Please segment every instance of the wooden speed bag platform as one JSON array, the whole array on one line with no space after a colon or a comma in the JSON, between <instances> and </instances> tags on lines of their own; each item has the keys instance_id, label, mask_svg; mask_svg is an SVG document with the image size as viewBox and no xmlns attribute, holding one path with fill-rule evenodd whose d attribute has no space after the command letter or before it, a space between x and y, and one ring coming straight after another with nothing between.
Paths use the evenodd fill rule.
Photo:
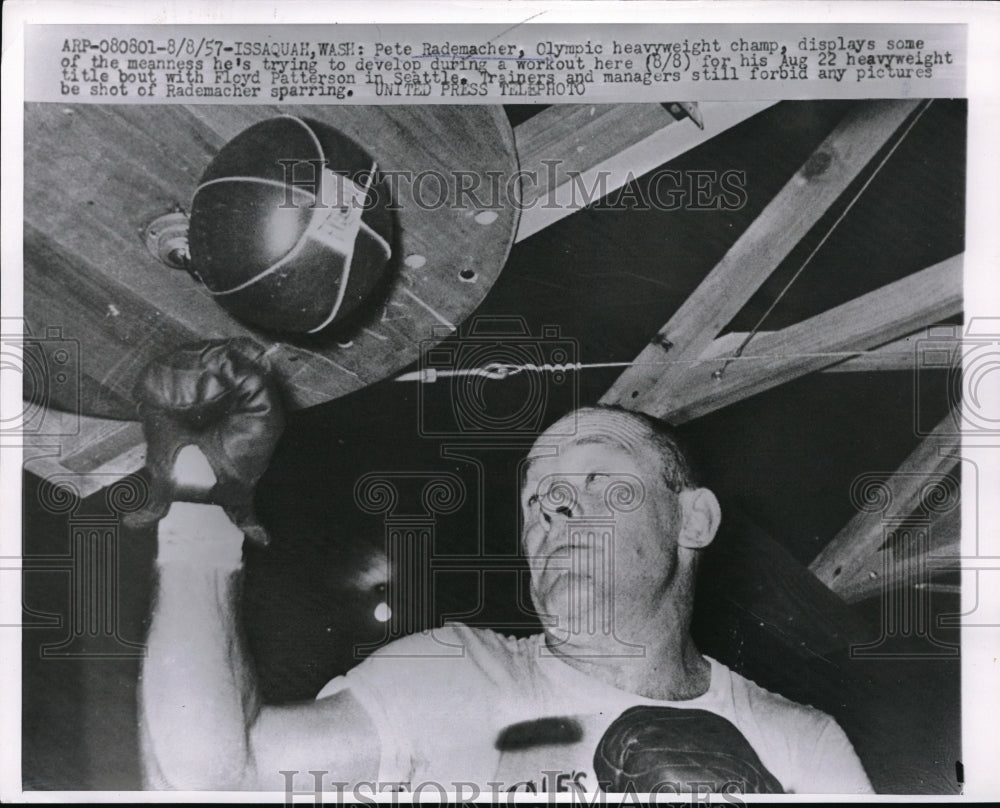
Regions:
<instances>
[{"instance_id":1,"label":"wooden speed bag platform","mask_svg":"<svg viewBox=\"0 0 1000 808\"><path fill-rule=\"evenodd\" d=\"M248 336L267 348L294 408L317 405L393 375L458 326L481 302L503 268L517 228L517 162L512 131L499 106L173 106L26 104L25 109L24 171L24 317L38 351L70 358L66 377L79 383L46 385L44 405L115 420L137 418L131 395L138 374L153 357L183 343L205 338ZM390 190L394 220L392 254L382 282L348 322L314 334L291 334L259 327L232 315L192 275L159 262L146 247L144 234L152 221L178 208L188 211L205 169L228 142L253 125L285 115L311 119L345 134L374 158Z\"/></svg>"}]
</instances>

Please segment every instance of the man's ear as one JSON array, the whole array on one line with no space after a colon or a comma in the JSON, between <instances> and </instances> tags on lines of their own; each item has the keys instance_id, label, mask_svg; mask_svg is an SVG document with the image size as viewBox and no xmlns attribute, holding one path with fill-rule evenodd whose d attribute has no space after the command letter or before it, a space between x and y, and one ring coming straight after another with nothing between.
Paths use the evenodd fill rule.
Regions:
<instances>
[{"instance_id":1,"label":"man's ear","mask_svg":"<svg viewBox=\"0 0 1000 808\"><path fill-rule=\"evenodd\" d=\"M715 536L721 521L721 510L718 500L712 491L706 488L683 490L678 496L681 512L681 522L678 539L679 546L695 550L702 549L710 544Z\"/></svg>"}]
</instances>

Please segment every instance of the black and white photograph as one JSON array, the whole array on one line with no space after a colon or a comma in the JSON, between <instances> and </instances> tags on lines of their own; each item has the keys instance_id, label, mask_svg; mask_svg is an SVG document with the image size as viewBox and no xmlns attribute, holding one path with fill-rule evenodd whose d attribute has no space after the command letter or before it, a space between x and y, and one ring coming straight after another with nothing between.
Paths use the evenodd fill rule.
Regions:
<instances>
[{"instance_id":1,"label":"black and white photograph","mask_svg":"<svg viewBox=\"0 0 1000 808\"><path fill-rule=\"evenodd\" d=\"M5 247L3 276L20 278L21 308L4 310L4 388L19 387L19 412L4 409L4 462L18 455L20 527L6 534L1 585L20 593L3 615L3 652L16 655L8 800L220 793L289 804L453 799L489 801L747 803L764 794L816 795L819 800L965 795L983 758L969 668L997 655L990 535L1000 326L977 291L996 269L996 237L976 211L977 103L957 77L969 64L965 26L893 25L741 25L489 26L163 26L27 26L18 220L5 198L4 233L21 239L18 267Z\"/></svg>"}]
</instances>

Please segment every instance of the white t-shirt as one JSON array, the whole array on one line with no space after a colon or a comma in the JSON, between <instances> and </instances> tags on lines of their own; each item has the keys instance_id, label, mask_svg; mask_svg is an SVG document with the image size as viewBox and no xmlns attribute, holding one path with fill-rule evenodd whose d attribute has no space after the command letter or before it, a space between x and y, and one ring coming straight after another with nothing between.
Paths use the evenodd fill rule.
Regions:
<instances>
[{"instance_id":1,"label":"white t-shirt","mask_svg":"<svg viewBox=\"0 0 1000 808\"><path fill-rule=\"evenodd\" d=\"M629 707L641 704L707 710L730 720L744 736L787 793L845 794L873 792L870 782L845 733L829 715L767 691L711 658L711 684L706 694L686 701L660 701L630 694L580 672L549 651L541 634L519 639L455 623L390 643L343 676L329 682L316 698L323 698L347 688L371 716L381 740L380 783L433 784L455 792L457 783L474 783L486 794L509 791L545 792L599 789L592 761L597 744L611 722Z\"/></svg>"}]
</instances>

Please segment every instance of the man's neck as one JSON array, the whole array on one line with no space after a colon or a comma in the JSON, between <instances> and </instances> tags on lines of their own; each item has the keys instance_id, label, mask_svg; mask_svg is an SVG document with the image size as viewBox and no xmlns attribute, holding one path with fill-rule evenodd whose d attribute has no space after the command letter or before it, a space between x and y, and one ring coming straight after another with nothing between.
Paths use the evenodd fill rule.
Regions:
<instances>
[{"instance_id":1,"label":"man's neck","mask_svg":"<svg viewBox=\"0 0 1000 808\"><path fill-rule=\"evenodd\" d=\"M649 698L664 700L688 700L704 694L711 684L711 664L698 651L684 623L683 630L648 631L647 626L665 625L659 621L650 621L626 638L617 632L614 636L576 635L562 638L547 632L546 640L550 650L564 662L579 671L622 690Z\"/></svg>"}]
</instances>

